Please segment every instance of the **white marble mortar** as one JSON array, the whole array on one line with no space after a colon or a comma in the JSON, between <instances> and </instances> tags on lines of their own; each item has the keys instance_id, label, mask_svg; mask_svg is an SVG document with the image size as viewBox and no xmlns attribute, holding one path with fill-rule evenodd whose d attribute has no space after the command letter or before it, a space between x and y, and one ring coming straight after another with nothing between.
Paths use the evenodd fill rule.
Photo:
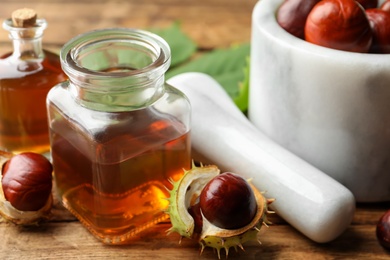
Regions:
<instances>
[{"instance_id":1,"label":"white marble mortar","mask_svg":"<svg viewBox=\"0 0 390 260\"><path fill-rule=\"evenodd\" d=\"M276 22L276 10L283 0L261 0L256 4L253 15L251 51L250 94L249 118L262 132L281 145L329 175L351 190L358 202L369 202L390 200L390 54L364 54L340 51L318 46L292 36L281 28Z\"/></svg>"}]
</instances>

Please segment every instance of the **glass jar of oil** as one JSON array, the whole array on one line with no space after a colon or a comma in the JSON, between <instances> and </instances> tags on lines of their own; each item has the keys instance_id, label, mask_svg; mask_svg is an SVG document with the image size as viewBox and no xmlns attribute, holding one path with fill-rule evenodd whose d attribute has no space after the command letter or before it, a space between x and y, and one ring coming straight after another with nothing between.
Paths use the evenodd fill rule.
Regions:
<instances>
[{"instance_id":1,"label":"glass jar of oil","mask_svg":"<svg viewBox=\"0 0 390 260\"><path fill-rule=\"evenodd\" d=\"M69 80L55 86L48 94L47 103L51 142L51 150L57 191L64 205L68 209L98 238L105 243L110 244L128 243L140 233L168 217L164 212L167 206L168 188L184 174L183 169L188 169L191 163L190 144L190 105L183 93L165 83L164 75L170 64L170 49L166 42L158 36L143 30L118 28L92 31L76 37L65 44L61 51L61 65Z\"/></svg>"}]
</instances>

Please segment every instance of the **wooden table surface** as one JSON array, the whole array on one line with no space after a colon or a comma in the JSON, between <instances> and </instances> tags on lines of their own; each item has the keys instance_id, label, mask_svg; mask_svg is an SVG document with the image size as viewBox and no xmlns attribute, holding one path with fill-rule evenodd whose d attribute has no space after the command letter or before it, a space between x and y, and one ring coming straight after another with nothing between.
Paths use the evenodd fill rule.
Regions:
<instances>
[{"instance_id":1,"label":"wooden table surface","mask_svg":"<svg viewBox=\"0 0 390 260\"><path fill-rule=\"evenodd\" d=\"M40 16L47 19L49 26L45 32L44 43L45 48L58 51L64 43L78 34L98 28L121 27L145 28L170 26L175 20L180 22L183 30L198 44L200 50L205 51L250 41L251 14L256 1L252 0L94 0L70 0L66 1L54 0L0 0L0 21L8 18L13 10L24 7L34 8ZM217 259L217 255L210 249L205 250L200 257L197 242L185 239L179 244L179 237L175 235L166 236L165 231L170 227L170 223L161 223L130 245L122 246L108 246L100 243L72 216L58 204L53 210L53 220L37 227L21 228L0 220L0 259L156 259ZM230 250L229 259L390 259L390 252L382 248L376 240L375 231L376 224L381 215L390 207L390 203L380 203L378 204L358 204L352 224L338 239L326 244L318 244L308 239L275 215L269 219L274 222L260 237L262 244L251 242L245 245L245 252ZM0 30L0 54L11 49L6 30ZM302 219L307 216L302 212Z\"/></svg>"}]
</instances>

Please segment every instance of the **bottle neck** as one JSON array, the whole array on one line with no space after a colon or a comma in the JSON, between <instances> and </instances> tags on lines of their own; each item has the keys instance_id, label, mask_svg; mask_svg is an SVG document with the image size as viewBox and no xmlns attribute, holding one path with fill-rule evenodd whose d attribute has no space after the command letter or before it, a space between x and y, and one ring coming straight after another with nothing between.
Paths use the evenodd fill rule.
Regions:
<instances>
[{"instance_id":1,"label":"bottle neck","mask_svg":"<svg viewBox=\"0 0 390 260\"><path fill-rule=\"evenodd\" d=\"M42 44L43 33L47 26L46 20L42 19L37 20L36 26L26 28L20 27L16 27L12 24L12 20L8 19L3 22L3 28L9 31L9 37L12 41L13 45L13 52L12 57L17 59L28 60L43 59L44 55Z\"/></svg>"},{"instance_id":2,"label":"bottle neck","mask_svg":"<svg viewBox=\"0 0 390 260\"><path fill-rule=\"evenodd\" d=\"M44 53L42 47L42 38L35 38L33 39L13 39L13 55L12 53L13 58L24 59L22 60L37 59L41 59L44 57Z\"/></svg>"}]
</instances>

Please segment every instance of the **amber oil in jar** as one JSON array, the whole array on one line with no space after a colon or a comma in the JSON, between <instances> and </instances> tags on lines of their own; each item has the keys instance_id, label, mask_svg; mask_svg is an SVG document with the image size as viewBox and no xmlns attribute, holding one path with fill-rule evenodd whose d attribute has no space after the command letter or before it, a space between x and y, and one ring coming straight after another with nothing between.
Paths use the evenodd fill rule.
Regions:
<instances>
[{"instance_id":1,"label":"amber oil in jar","mask_svg":"<svg viewBox=\"0 0 390 260\"><path fill-rule=\"evenodd\" d=\"M13 52L4 54L0 60L0 149L6 151L16 153L26 151L42 153L48 152L50 148L49 141L49 136L46 106L46 97L48 92L52 86L65 80L67 76L62 72L59 56L42 48L42 42L43 32L47 26L47 22L43 19L36 19L36 15L34 11L29 9L22 9L14 12L11 18L3 22L3 27L8 31L13 43Z\"/></svg>"},{"instance_id":2,"label":"amber oil in jar","mask_svg":"<svg viewBox=\"0 0 390 260\"><path fill-rule=\"evenodd\" d=\"M58 193L65 207L71 211L98 239L108 244L116 244L129 243L139 234L155 224L168 218L164 211L168 205L166 198L168 194L167 188L171 188L170 179L177 181L190 166L190 106L186 97L180 91L164 83L164 75L170 64L170 50L165 41L159 37L146 31L126 29L109 29L94 31L78 36L66 44L61 51L61 60L64 72L69 76L69 81L57 85L48 93L47 104L50 125L51 147L55 178Z\"/></svg>"}]
</instances>

